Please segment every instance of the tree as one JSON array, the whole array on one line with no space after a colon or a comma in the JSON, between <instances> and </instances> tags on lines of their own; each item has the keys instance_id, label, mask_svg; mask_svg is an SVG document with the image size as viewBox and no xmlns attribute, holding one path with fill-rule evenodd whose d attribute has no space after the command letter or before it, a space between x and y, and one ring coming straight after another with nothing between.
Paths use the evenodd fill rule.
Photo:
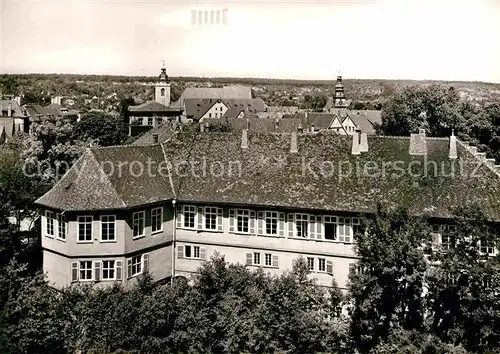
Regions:
<instances>
[{"instance_id":1,"label":"tree","mask_svg":"<svg viewBox=\"0 0 500 354\"><path fill-rule=\"evenodd\" d=\"M80 121L74 124L72 140L87 141L97 141L100 146L120 145L123 140L127 137L126 126L122 119L118 117L116 118L101 112L90 112L84 115Z\"/></svg>"},{"instance_id":2,"label":"tree","mask_svg":"<svg viewBox=\"0 0 500 354\"><path fill-rule=\"evenodd\" d=\"M423 326L424 305L423 300L423 286L425 278L426 264L421 246L425 242L428 229L424 223L417 219L409 216L406 211L401 210L391 214L386 213L380 207L375 217L367 222L367 233L358 233L355 247L356 253L360 258L356 272L350 275L349 293L351 302L350 314L352 323L351 330L351 337L356 347L362 352L367 352L388 337L392 329L398 328L422 330Z\"/></svg>"}]
</instances>

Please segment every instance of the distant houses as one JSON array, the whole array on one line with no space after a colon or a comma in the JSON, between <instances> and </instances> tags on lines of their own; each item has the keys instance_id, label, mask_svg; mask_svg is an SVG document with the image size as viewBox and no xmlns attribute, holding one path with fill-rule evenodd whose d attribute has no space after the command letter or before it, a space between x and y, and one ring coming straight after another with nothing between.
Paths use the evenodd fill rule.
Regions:
<instances>
[{"instance_id":1,"label":"distant houses","mask_svg":"<svg viewBox=\"0 0 500 354\"><path fill-rule=\"evenodd\" d=\"M0 144L4 143L13 136L17 132L28 132L29 128L29 116L26 110L26 108L20 105L20 98L19 97L12 99L0 99Z\"/></svg>"}]
</instances>

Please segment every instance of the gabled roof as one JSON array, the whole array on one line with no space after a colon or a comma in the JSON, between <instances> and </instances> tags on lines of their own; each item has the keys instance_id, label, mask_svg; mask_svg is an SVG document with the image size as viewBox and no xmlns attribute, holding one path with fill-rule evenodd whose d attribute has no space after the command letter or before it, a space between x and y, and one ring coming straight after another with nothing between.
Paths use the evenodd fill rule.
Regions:
<instances>
[{"instance_id":1,"label":"gabled roof","mask_svg":"<svg viewBox=\"0 0 500 354\"><path fill-rule=\"evenodd\" d=\"M146 102L136 106L129 106L128 109L131 112L179 112L181 111L180 107L171 105L167 106L155 101L146 101Z\"/></svg>"},{"instance_id":2,"label":"gabled roof","mask_svg":"<svg viewBox=\"0 0 500 354\"><path fill-rule=\"evenodd\" d=\"M224 104L227 108L227 104L223 103L221 100L215 99L209 98L211 99L188 99L184 100L185 108L185 113L186 117L191 118L196 121L200 119L206 112L216 104L220 102Z\"/></svg>"},{"instance_id":3,"label":"gabled roof","mask_svg":"<svg viewBox=\"0 0 500 354\"><path fill-rule=\"evenodd\" d=\"M10 103L11 111L11 117L19 118L26 117L25 113L25 109L18 104L16 100L0 100L0 116L2 115L2 111L7 111Z\"/></svg>"},{"instance_id":4,"label":"gabled roof","mask_svg":"<svg viewBox=\"0 0 500 354\"><path fill-rule=\"evenodd\" d=\"M162 143L165 142L172 137L172 136L176 131L175 127L169 123L165 123L157 127L153 128L143 134L136 140L131 145L149 145L154 144L153 135L156 134L158 135L158 142Z\"/></svg>"},{"instance_id":5,"label":"gabled roof","mask_svg":"<svg viewBox=\"0 0 500 354\"><path fill-rule=\"evenodd\" d=\"M180 132L161 146L130 146L90 149L76 167L87 161L87 167L79 174L74 167L50 192L38 200L39 204L66 210L83 210L131 207L175 198L182 202L240 205L308 210L359 212L374 212L379 202L390 208L407 207L412 214L430 214L434 217L450 218L453 207L479 204L489 217L500 221L500 177L484 164L477 169L477 160L458 143L458 160L448 159L449 139L427 138L427 157L409 155L410 138L368 136L369 151L360 155L351 155L352 137L328 133L298 134L298 153L290 153L290 134L270 134L248 133L248 148L241 149L241 133L218 133ZM117 171L106 177L99 165L105 162L114 164L137 161L147 167L147 161L153 161L153 177L142 175L136 178L127 167L120 178ZM435 175L427 170L428 161L435 161L443 173ZM170 167L162 176L156 167L166 160ZM454 162L457 171L454 176L449 173ZM365 174L363 166L370 166L370 174ZM458 161L464 162L460 174L458 170Z\"/></svg>"},{"instance_id":6,"label":"gabled roof","mask_svg":"<svg viewBox=\"0 0 500 354\"><path fill-rule=\"evenodd\" d=\"M374 126L376 124L381 124L381 111L371 110L361 110L359 111L350 111L349 116L351 119L358 127L361 131L371 135L376 134Z\"/></svg>"},{"instance_id":7,"label":"gabled roof","mask_svg":"<svg viewBox=\"0 0 500 354\"><path fill-rule=\"evenodd\" d=\"M217 98L224 99L251 99L252 97L251 87L236 85L231 86L226 86L222 88L208 88L204 87L200 88L196 87L187 87L181 95L180 99L182 103L182 101L188 99L213 99Z\"/></svg>"},{"instance_id":8,"label":"gabled roof","mask_svg":"<svg viewBox=\"0 0 500 354\"><path fill-rule=\"evenodd\" d=\"M166 170L162 148L159 144L152 146L122 146L88 149L69 171L60 179L50 191L37 200L37 204L61 210L87 211L94 210L119 209L153 203L170 199L174 196ZM141 173L141 166L145 170Z\"/></svg>"},{"instance_id":9,"label":"gabled roof","mask_svg":"<svg viewBox=\"0 0 500 354\"><path fill-rule=\"evenodd\" d=\"M247 99L229 99L207 98L202 99L185 99L184 101L186 116L196 121L205 115L208 110L218 103L224 104L229 109L225 112L224 117L231 118L235 118L243 111L248 110L251 112L262 112L266 110L267 106L261 98Z\"/></svg>"},{"instance_id":10,"label":"gabled roof","mask_svg":"<svg viewBox=\"0 0 500 354\"><path fill-rule=\"evenodd\" d=\"M303 113L297 113L295 116L296 119L300 119L304 128L307 128L314 124L315 130L320 129L320 130L329 128L331 123L335 117L333 114L319 113L312 112L307 114Z\"/></svg>"}]
</instances>

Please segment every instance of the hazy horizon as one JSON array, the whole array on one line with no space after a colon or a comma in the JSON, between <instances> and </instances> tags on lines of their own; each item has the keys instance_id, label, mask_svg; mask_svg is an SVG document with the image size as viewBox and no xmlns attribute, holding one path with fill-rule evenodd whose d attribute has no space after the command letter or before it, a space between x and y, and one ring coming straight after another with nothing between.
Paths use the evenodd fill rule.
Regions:
<instances>
[{"instance_id":1,"label":"hazy horizon","mask_svg":"<svg viewBox=\"0 0 500 354\"><path fill-rule=\"evenodd\" d=\"M0 72L8 74L40 73L94 75L157 76L164 60L170 77L214 77L304 80L334 80L339 73L346 79L373 80L458 81L500 83L500 0L416 0L318 1L311 3L292 1L176 1L165 0L140 2L124 1L33 1L1 0L0 15L2 19L0 50ZM227 25L192 25L192 11L218 10L227 9Z\"/></svg>"}]
</instances>

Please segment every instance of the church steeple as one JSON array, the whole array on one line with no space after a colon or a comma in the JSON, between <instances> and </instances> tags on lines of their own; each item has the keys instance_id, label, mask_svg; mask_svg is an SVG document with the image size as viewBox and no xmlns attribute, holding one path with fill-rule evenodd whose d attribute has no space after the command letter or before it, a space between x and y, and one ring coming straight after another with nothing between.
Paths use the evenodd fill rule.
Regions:
<instances>
[{"instance_id":1,"label":"church steeple","mask_svg":"<svg viewBox=\"0 0 500 354\"><path fill-rule=\"evenodd\" d=\"M163 63L159 77L158 81L155 85L155 101L162 104L166 106L170 106L170 84L168 81L168 76L166 72L165 64L163 61Z\"/></svg>"},{"instance_id":2,"label":"church steeple","mask_svg":"<svg viewBox=\"0 0 500 354\"><path fill-rule=\"evenodd\" d=\"M342 77L343 76L339 75L337 77L337 81L335 87L335 98L334 96L335 102L335 108L343 108L347 106L346 99L344 92L344 87L342 81Z\"/></svg>"}]
</instances>

